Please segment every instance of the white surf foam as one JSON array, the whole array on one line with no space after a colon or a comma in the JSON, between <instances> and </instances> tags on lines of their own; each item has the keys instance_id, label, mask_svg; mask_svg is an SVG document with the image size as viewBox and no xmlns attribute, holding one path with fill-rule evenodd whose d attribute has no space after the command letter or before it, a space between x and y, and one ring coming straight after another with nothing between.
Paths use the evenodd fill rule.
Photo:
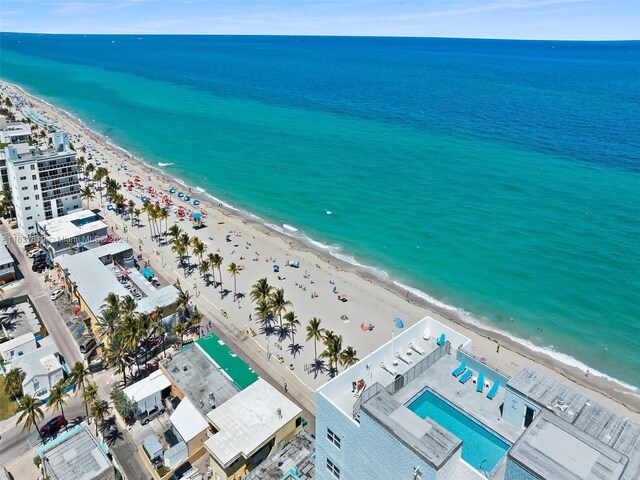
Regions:
<instances>
[{"instance_id":1,"label":"white surf foam","mask_svg":"<svg viewBox=\"0 0 640 480\"><path fill-rule=\"evenodd\" d=\"M158 162L158 166L161 167L165 167L174 165L174 163L168 162Z\"/></svg>"},{"instance_id":2,"label":"white surf foam","mask_svg":"<svg viewBox=\"0 0 640 480\"><path fill-rule=\"evenodd\" d=\"M283 224L283 228L291 232L298 232L298 229L294 227L287 224Z\"/></svg>"}]
</instances>

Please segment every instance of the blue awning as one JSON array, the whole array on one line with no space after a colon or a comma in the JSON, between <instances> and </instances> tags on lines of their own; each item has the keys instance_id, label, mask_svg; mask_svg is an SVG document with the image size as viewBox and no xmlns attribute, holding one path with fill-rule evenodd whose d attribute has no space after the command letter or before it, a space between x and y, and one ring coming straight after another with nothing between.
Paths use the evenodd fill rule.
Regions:
<instances>
[{"instance_id":1,"label":"blue awning","mask_svg":"<svg viewBox=\"0 0 640 480\"><path fill-rule=\"evenodd\" d=\"M155 274L153 271L147 268L144 269L139 272L144 276L144 277L148 279L153 277Z\"/></svg>"}]
</instances>

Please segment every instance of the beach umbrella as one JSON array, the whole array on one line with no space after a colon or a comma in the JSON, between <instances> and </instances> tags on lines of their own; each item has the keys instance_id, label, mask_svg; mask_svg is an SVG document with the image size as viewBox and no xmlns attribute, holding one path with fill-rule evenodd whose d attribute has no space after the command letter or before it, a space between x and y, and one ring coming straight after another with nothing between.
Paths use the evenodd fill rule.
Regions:
<instances>
[{"instance_id":1,"label":"beach umbrella","mask_svg":"<svg viewBox=\"0 0 640 480\"><path fill-rule=\"evenodd\" d=\"M400 329L404 328L404 324L402 320L398 317L396 317L395 320L395 327L399 329Z\"/></svg>"},{"instance_id":2,"label":"beach umbrella","mask_svg":"<svg viewBox=\"0 0 640 480\"><path fill-rule=\"evenodd\" d=\"M364 322L362 323L361 323L360 327L364 332L369 331L369 324L368 324Z\"/></svg>"},{"instance_id":3,"label":"beach umbrella","mask_svg":"<svg viewBox=\"0 0 640 480\"><path fill-rule=\"evenodd\" d=\"M145 202L147 198L146 196L142 195L141 198L142 202Z\"/></svg>"},{"instance_id":4,"label":"beach umbrella","mask_svg":"<svg viewBox=\"0 0 640 480\"><path fill-rule=\"evenodd\" d=\"M193 200L193 204L194 206L198 206L200 203L200 201L196 199L197 200Z\"/></svg>"},{"instance_id":5,"label":"beach umbrella","mask_svg":"<svg viewBox=\"0 0 640 480\"><path fill-rule=\"evenodd\" d=\"M184 201L188 201L186 202L190 201L190 196L186 195L185 197L184 195Z\"/></svg>"},{"instance_id":6,"label":"beach umbrella","mask_svg":"<svg viewBox=\"0 0 640 480\"><path fill-rule=\"evenodd\" d=\"M175 188L170 188L169 191L170 194L174 194L176 192Z\"/></svg>"},{"instance_id":7,"label":"beach umbrella","mask_svg":"<svg viewBox=\"0 0 640 480\"><path fill-rule=\"evenodd\" d=\"M183 192L178 192L178 197L181 198L184 196Z\"/></svg>"}]
</instances>

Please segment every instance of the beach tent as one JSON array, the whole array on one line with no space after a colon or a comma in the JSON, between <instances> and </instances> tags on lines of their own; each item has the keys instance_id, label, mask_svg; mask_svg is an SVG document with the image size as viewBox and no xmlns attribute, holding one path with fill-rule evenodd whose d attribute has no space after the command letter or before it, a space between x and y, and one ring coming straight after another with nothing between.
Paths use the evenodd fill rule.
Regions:
<instances>
[{"instance_id":1,"label":"beach tent","mask_svg":"<svg viewBox=\"0 0 640 480\"><path fill-rule=\"evenodd\" d=\"M275 264L273 266L273 271L277 273L279 272L279 265Z\"/></svg>"},{"instance_id":2,"label":"beach tent","mask_svg":"<svg viewBox=\"0 0 640 480\"><path fill-rule=\"evenodd\" d=\"M194 228L199 228L203 226L202 223L202 214L197 212L193 214L192 219Z\"/></svg>"}]
</instances>

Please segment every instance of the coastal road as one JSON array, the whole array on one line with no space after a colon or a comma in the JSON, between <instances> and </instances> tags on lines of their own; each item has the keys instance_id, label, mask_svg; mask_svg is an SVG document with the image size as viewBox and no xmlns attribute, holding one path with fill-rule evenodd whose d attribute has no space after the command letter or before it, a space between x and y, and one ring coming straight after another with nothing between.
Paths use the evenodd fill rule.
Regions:
<instances>
[{"instance_id":1,"label":"coastal road","mask_svg":"<svg viewBox=\"0 0 640 480\"><path fill-rule=\"evenodd\" d=\"M49 298L50 292L44 281L44 275L31 272L31 260L27 258L21 243L14 242L14 235L18 235L16 230L10 231L4 222L0 227L0 233L7 241L7 246L17 261L17 267L24 278L17 281L15 286L5 286L5 298L28 294L37 310L48 333L54 340L60 353L70 368L75 362L83 360L77 344L54 304Z\"/></svg>"}]
</instances>

